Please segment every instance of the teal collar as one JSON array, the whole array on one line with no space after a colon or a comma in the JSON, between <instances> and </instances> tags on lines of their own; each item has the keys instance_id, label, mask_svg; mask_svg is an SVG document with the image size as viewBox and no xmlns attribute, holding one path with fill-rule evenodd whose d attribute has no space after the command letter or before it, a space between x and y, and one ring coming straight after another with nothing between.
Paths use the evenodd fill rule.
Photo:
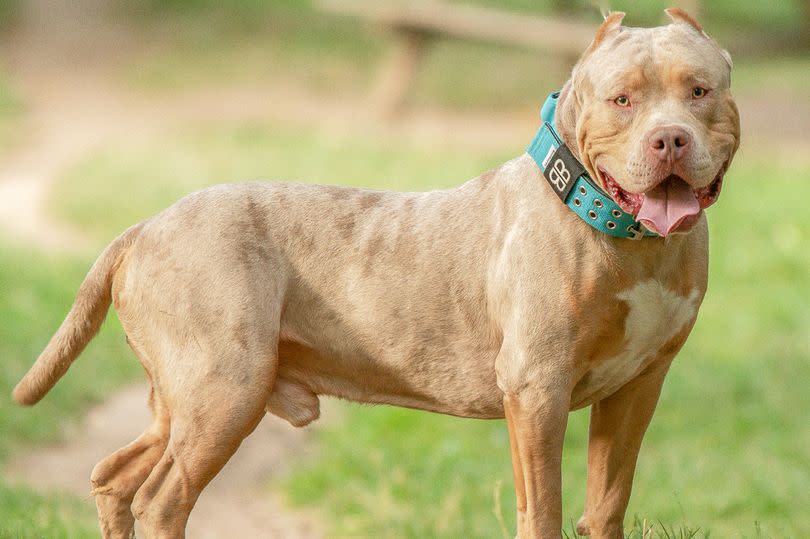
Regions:
<instances>
[{"instance_id":1,"label":"teal collar","mask_svg":"<svg viewBox=\"0 0 810 539\"><path fill-rule=\"evenodd\" d=\"M636 239L657 235L647 229L630 214L623 211L619 205L592 180L582 164L578 161L556 132L554 120L559 91L549 95L541 110L541 119L543 123L527 150L541 170L551 188L566 205L585 222L597 230L614 237Z\"/></svg>"}]
</instances>

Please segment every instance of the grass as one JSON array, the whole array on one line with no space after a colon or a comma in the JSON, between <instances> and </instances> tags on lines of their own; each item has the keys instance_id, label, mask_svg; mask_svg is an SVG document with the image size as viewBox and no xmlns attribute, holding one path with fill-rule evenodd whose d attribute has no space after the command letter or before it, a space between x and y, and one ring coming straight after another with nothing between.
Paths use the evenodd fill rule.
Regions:
<instances>
[{"instance_id":1,"label":"grass","mask_svg":"<svg viewBox=\"0 0 810 539\"><path fill-rule=\"evenodd\" d=\"M0 352L3 364L0 375L0 468L12 451L26 446L59 440L65 424L80 417L89 405L110 394L114 388L131 379L140 371L140 367L128 351L114 316L65 377L43 401L33 408L22 408L13 404L10 398L11 390L43 348L69 309L76 290L89 266L87 261L48 257L13 245L6 239L0 245ZM0 538L77 538L98 536L93 499L81 500L68 496L41 496L24 487L0 479Z\"/></svg>"},{"instance_id":2,"label":"grass","mask_svg":"<svg viewBox=\"0 0 810 539\"><path fill-rule=\"evenodd\" d=\"M91 500L88 504L74 497L57 495L42 496L22 486L9 486L0 481L0 539L80 539L85 538L89 539L98 537L98 526L95 519Z\"/></svg>"},{"instance_id":3,"label":"grass","mask_svg":"<svg viewBox=\"0 0 810 539\"><path fill-rule=\"evenodd\" d=\"M744 153L736 161L719 204L710 210L712 264L710 290L695 331L670 374L655 418L645 441L629 515L638 515L640 524L664 522L672 537L704 536L707 529L713 537L800 537L809 535L810 431L806 419L806 380L810 379L810 307L802 291L809 287L810 252L802 248L810 236L803 200L810 198L809 169L780 164L774 168ZM321 508L334 537L490 537L502 535L494 510L497 488L507 529L515 529L507 434L503 422L466 420L392 408L345 405L345 422L320 434L321 456L293 472L282 488L291 502ZM522 150L485 154L395 145L355 136L288 132L264 124L180 132L144 146L113 145L80 161L57 185L50 205L62 216L101 239L167 205L183 193L215 182L268 176L401 189L424 189L457 184ZM587 410L571 414L564 460L566 518L575 520L581 512L584 496Z\"/></svg>"}]
</instances>

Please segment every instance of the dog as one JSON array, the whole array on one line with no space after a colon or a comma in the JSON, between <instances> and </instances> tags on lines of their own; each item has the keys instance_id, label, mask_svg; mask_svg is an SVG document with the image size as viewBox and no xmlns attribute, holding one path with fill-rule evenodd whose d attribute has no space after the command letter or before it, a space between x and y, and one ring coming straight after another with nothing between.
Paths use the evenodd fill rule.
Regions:
<instances>
[{"instance_id":1,"label":"dog","mask_svg":"<svg viewBox=\"0 0 810 539\"><path fill-rule=\"evenodd\" d=\"M103 538L129 538L136 518L149 538L183 538L188 517L200 493L268 411L300 427L319 418L319 395L407 407L470 418L505 418L508 426L517 502L518 537L561 537L561 456L568 411L591 405L586 506L577 533L603 538L621 538L640 443L654 411L666 372L692 329L707 286L708 234L704 210L717 199L725 173L739 145L739 114L730 92L731 57L684 10L668 9L671 24L655 28L624 28L622 12L608 15L562 89L547 102L546 120L528 152L454 189L420 194L280 183L220 185L192 194L155 216L128 229L105 249L89 272L65 321L14 391L15 401L32 406L52 388L100 327L113 302L131 347L148 375L154 422L138 439L99 462L90 476Z\"/></svg>"}]
</instances>

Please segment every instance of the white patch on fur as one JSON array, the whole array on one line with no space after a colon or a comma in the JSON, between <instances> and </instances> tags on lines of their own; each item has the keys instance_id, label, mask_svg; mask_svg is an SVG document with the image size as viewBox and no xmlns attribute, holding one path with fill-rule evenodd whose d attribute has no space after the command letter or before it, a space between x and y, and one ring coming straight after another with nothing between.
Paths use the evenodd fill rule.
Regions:
<instances>
[{"instance_id":1,"label":"white patch on fur","mask_svg":"<svg viewBox=\"0 0 810 539\"><path fill-rule=\"evenodd\" d=\"M614 391L638 374L649 360L689 322L695 317L698 307L699 290L693 288L688 297L684 297L665 287L658 280L650 279L639 283L617 294L616 298L627 303L629 310L625 323L625 350L617 356L603 361L593 369L590 386L594 390L603 390Z\"/></svg>"}]
</instances>

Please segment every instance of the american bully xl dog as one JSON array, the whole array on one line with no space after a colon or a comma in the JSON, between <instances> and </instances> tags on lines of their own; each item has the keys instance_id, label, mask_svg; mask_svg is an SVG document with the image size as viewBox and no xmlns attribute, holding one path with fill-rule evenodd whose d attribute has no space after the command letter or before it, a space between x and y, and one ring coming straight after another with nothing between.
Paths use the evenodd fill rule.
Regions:
<instances>
[{"instance_id":1,"label":"american bully xl dog","mask_svg":"<svg viewBox=\"0 0 810 539\"><path fill-rule=\"evenodd\" d=\"M90 270L64 323L13 393L19 403L32 405L47 393L99 329L111 302L149 379L154 423L135 441L98 463L91 478L104 538L130 537L136 517L149 538L179 538L199 494L268 411L300 427L318 418L320 394L369 403L383 403L472 418L506 418L510 437L520 538L561 537L561 454L568 411L591 405L586 508L577 531L596 537L621 537L639 446L654 410L666 372L694 324L707 285L707 225L703 210L717 200L724 174L739 144L739 115L729 90L731 59L686 12L670 8L671 25L649 29L621 27L622 13L609 14L561 91L545 102L543 124L527 153L454 189L424 193L401 193L280 183L225 184L192 194L161 213L129 229L109 245Z\"/></svg>"}]
</instances>

